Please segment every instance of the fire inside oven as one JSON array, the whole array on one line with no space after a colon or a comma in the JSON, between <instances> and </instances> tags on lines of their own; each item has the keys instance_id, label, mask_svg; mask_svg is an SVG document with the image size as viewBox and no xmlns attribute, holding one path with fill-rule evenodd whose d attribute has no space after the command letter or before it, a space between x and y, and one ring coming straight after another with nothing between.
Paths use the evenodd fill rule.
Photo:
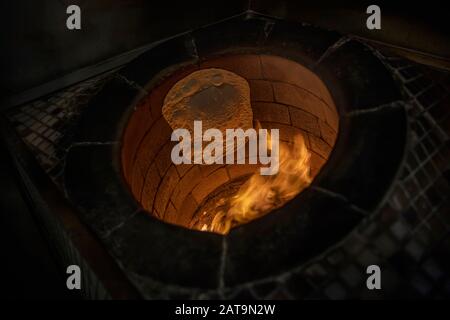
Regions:
<instances>
[{"instance_id":1,"label":"fire inside oven","mask_svg":"<svg viewBox=\"0 0 450 320\"><path fill-rule=\"evenodd\" d=\"M123 139L122 156L122 167L125 178L135 198L150 215L169 223L196 230L227 234L232 228L251 221L281 207L308 187L328 159L335 143L339 125L338 113L326 86L313 72L296 62L278 56L247 54L232 54L216 58L208 59L196 67L180 68L151 90L147 96L138 102L136 109L128 121ZM267 154L271 154L270 129L279 129L278 169L275 175L261 175L260 169L266 166L257 161L249 159L250 137L245 137L244 162L231 164L225 161L207 164L195 162L174 164L171 155L178 142L170 138L174 129L186 128L193 138L195 134L194 124L195 120L202 120L203 130L216 128L225 135L226 129L268 129L267 142L263 145ZM237 150L224 148L223 159L231 152L237 159Z\"/></svg>"}]
</instances>

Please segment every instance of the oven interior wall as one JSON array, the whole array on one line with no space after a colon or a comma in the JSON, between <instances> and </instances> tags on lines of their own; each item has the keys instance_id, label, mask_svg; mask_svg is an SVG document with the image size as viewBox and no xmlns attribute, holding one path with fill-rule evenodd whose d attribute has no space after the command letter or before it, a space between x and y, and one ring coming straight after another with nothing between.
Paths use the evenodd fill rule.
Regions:
<instances>
[{"instance_id":1,"label":"oven interior wall","mask_svg":"<svg viewBox=\"0 0 450 320\"><path fill-rule=\"evenodd\" d=\"M228 184L247 177L256 172L259 166L250 164L238 165L174 165L171 160L171 151L175 144L170 140L171 130L161 113L163 101L168 91L178 80L197 69L210 68L220 68L231 71L248 80L250 87L251 103L255 125L258 121L264 129L280 129L280 140L291 144L296 134L301 134L311 155L311 177L315 177L327 160L335 142L339 126L338 113L326 86L314 73L297 63L281 57L266 55L237 54L208 59L197 66L189 66L171 75L150 92L149 96L138 102L135 112L131 115L123 138L122 161L124 175L136 200L152 215L164 221L187 227L191 226L195 212L207 201L209 196L220 188Z\"/></svg>"}]
</instances>

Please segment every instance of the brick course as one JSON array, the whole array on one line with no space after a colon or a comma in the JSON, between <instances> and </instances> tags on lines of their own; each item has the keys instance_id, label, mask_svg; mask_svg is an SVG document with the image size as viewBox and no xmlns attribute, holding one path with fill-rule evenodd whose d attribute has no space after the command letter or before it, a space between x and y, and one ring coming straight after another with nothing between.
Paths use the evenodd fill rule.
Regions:
<instances>
[{"instance_id":1,"label":"brick course","mask_svg":"<svg viewBox=\"0 0 450 320\"><path fill-rule=\"evenodd\" d=\"M287 106L275 103L263 102L252 102L253 115L255 120L264 121L275 122L289 125L291 123L290 118L289 111Z\"/></svg>"},{"instance_id":2,"label":"brick course","mask_svg":"<svg viewBox=\"0 0 450 320\"><path fill-rule=\"evenodd\" d=\"M200 183L193 189L192 194L197 203L201 203L206 197L216 189L222 185L229 181L228 174L226 168L222 168L216 171L215 171L205 179L202 181L205 183Z\"/></svg>"},{"instance_id":3,"label":"brick course","mask_svg":"<svg viewBox=\"0 0 450 320\"><path fill-rule=\"evenodd\" d=\"M274 98L272 85L270 81L262 80L249 80L251 99L251 101L259 101L270 102L274 101Z\"/></svg>"}]
</instances>

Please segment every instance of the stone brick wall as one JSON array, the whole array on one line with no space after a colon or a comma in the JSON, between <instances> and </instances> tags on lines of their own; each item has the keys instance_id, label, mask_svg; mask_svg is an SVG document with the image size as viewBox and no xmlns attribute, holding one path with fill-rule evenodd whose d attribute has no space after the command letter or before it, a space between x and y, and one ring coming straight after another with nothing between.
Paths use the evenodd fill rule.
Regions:
<instances>
[{"instance_id":1,"label":"stone brick wall","mask_svg":"<svg viewBox=\"0 0 450 320\"><path fill-rule=\"evenodd\" d=\"M218 188L232 181L250 176L258 169L258 165L173 165L169 155L175 143L170 141L171 129L160 113L166 94L175 83L193 71L204 68L220 68L234 72L248 80L251 92L251 101L255 123L259 122L263 128L271 129L276 128L280 130L280 140L290 143L296 134L302 135L311 154L311 175L315 177L328 158L337 137L339 117L335 106L326 87L316 75L297 63L277 56L241 54L224 56L207 60L195 66L187 66L177 71L151 90L149 95L139 102L130 118L123 138L122 161L124 175L135 197L148 212L165 221L179 225L188 226L199 206Z\"/></svg>"}]
</instances>

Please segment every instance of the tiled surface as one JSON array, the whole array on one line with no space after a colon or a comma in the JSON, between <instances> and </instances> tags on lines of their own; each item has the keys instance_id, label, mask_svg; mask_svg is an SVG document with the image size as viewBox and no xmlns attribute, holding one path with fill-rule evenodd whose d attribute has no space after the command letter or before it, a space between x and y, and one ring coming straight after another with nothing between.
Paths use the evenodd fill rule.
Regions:
<instances>
[{"instance_id":1,"label":"tiled surface","mask_svg":"<svg viewBox=\"0 0 450 320\"><path fill-rule=\"evenodd\" d=\"M26 144L32 149L40 163L49 175L56 181L60 178L63 171L65 153L71 145L71 136L73 127L90 98L100 90L105 80L111 76L111 72L107 74L102 75L33 102L13 109L8 112L8 117L17 130L18 134L22 137Z\"/></svg>"}]
</instances>

